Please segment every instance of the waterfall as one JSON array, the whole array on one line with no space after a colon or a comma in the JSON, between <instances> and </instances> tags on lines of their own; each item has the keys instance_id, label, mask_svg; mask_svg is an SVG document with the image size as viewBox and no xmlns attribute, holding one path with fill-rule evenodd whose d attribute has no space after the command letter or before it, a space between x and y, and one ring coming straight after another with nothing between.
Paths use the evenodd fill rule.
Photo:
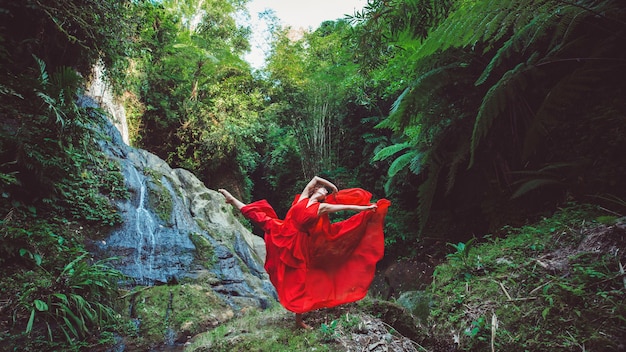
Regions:
<instances>
[{"instance_id":1,"label":"waterfall","mask_svg":"<svg viewBox=\"0 0 626 352\"><path fill-rule=\"evenodd\" d=\"M142 168L130 162L122 162L122 171L131 195L130 199L118 200L116 203L124 220L122 224L115 228L106 240L102 241L98 246L102 251L118 258L115 265L118 269L131 278L138 284L145 285L169 282L189 275L190 266L193 260L195 247L191 241L189 234L193 228L180 213L177 209L183 206L176 201L173 202L172 219L168 221L159 218L149 203L150 193L154 191L155 181L148 177L142 172ZM163 191L174 197L172 187L164 187Z\"/></svg>"},{"instance_id":2,"label":"waterfall","mask_svg":"<svg viewBox=\"0 0 626 352\"><path fill-rule=\"evenodd\" d=\"M156 229L155 225L156 221L151 213L145 208L146 194L146 177L140 174L134 166L131 170L131 176L135 179L134 183L140 186L139 203L135 211L135 228L138 239L137 250L135 257L135 261L139 275L144 281L149 277L154 277L153 272L156 243L156 238L155 233ZM145 250L146 259L143 260ZM147 281L143 284L149 284Z\"/></svg>"}]
</instances>

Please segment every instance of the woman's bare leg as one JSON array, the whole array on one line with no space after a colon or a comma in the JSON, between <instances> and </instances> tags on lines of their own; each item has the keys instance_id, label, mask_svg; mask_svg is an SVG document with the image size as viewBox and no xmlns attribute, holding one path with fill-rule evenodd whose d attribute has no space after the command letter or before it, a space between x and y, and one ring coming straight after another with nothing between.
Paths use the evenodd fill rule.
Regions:
<instances>
[{"instance_id":1,"label":"woman's bare leg","mask_svg":"<svg viewBox=\"0 0 626 352\"><path fill-rule=\"evenodd\" d=\"M299 328L307 329L311 329L313 328L305 323L304 322L302 318L302 314L300 313L296 313L295 317L296 319L296 326Z\"/></svg>"},{"instance_id":2,"label":"woman's bare leg","mask_svg":"<svg viewBox=\"0 0 626 352\"><path fill-rule=\"evenodd\" d=\"M223 194L226 199L226 203L233 205L235 207L240 210L245 204L233 196L232 195L231 193L224 189L219 189L218 191Z\"/></svg>"}]
</instances>

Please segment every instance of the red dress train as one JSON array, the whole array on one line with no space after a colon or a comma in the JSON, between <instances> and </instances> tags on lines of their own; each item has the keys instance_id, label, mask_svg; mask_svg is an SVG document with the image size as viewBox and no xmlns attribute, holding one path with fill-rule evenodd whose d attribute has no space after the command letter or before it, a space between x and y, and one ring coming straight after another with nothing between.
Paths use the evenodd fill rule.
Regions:
<instances>
[{"instance_id":1,"label":"red dress train","mask_svg":"<svg viewBox=\"0 0 626 352\"><path fill-rule=\"evenodd\" d=\"M300 200L298 195L283 220L279 219L270 204L264 200L257 201L244 206L241 210L244 215L262 228L265 234L266 254L265 268L277 292L280 303L287 309L298 314L320 308L331 307L359 300L366 295L374 276L376 263L384 256L384 238L383 229L384 221L390 202L385 199L377 200L377 211L365 211L357 213L345 220L331 223L327 214L317 215L319 203L315 203L307 208L308 198ZM338 191L326 197L326 202L337 204L369 205L372 196L370 192L357 188Z\"/></svg>"}]
</instances>

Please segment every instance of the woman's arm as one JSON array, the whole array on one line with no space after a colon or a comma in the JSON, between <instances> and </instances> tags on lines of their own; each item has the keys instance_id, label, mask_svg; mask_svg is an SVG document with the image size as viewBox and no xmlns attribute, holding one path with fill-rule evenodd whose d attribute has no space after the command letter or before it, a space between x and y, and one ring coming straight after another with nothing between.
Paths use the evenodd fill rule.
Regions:
<instances>
[{"instance_id":1,"label":"woman's arm","mask_svg":"<svg viewBox=\"0 0 626 352\"><path fill-rule=\"evenodd\" d=\"M315 175L314 180L316 180L316 183L320 183L326 187L330 188L334 194L335 191L336 192L338 192L338 188L331 182L327 180L317 176L316 177Z\"/></svg>"},{"instance_id":2,"label":"woman's arm","mask_svg":"<svg viewBox=\"0 0 626 352\"><path fill-rule=\"evenodd\" d=\"M317 176L314 176L308 183L303 190L300 196L300 199L307 198L309 197L309 193L313 190L315 186L319 183L327 187L331 188L333 192L337 192L338 190L336 186L334 184L327 180Z\"/></svg>"},{"instance_id":3,"label":"woman's arm","mask_svg":"<svg viewBox=\"0 0 626 352\"><path fill-rule=\"evenodd\" d=\"M318 210L318 215L321 215L325 213L332 213L340 211L343 211L347 210L361 212L359 211L371 210L375 211L377 208L377 204L363 205L356 205L340 204L336 204L320 203Z\"/></svg>"}]
</instances>

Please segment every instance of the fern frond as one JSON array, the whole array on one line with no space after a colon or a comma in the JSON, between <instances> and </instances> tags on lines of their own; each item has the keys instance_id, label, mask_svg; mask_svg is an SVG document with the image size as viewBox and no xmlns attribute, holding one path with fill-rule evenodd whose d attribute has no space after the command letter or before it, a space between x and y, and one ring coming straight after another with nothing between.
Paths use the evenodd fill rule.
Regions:
<instances>
[{"instance_id":1,"label":"fern frond","mask_svg":"<svg viewBox=\"0 0 626 352\"><path fill-rule=\"evenodd\" d=\"M515 199L520 197L528 193L533 190L547 186L562 185L562 183L554 179L550 178L544 178L542 179L533 179L523 183L514 193L511 197L511 199Z\"/></svg>"},{"instance_id":2,"label":"fern frond","mask_svg":"<svg viewBox=\"0 0 626 352\"><path fill-rule=\"evenodd\" d=\"M583 98L588 91L589 87L593 86L602 78L603 74L610 71L611 66L597 67L598 66L585 65L584 67L576 70L559 81L555 84L545 98L535 115L526 133L524 140L522 155L523 160L526 160L533 154L539 143L547 135L551 125L556 121L556 117L573 101Z\"/></svg>"},{"instance_id":3,"label":"fern frond","mask_svg":"<svg viewBox=\"0 0 626 352\"><path fill-rule=\"evenodd\" d=\"M39 68L39 81L42 87L48 86L49 82L49 76L46 69L46 65L44 61L38 57L34 55L33 56L33 57L37 63Z\"/></svg>"},{"instance_id":4,"label":"fern frond","mask_svg":"<svg viewBox=\"0 0 626 352\"><path fill-rule=\"evenodd\" d=\"M389 178L393 178L398 172L404 169L410 164L412 160L415 155L415 152L411 151L401 155L394 160L390 166L388 170L388 176Z\"/></svg>"},{"instance_id":5,"label":"fern frond","mask_svg":"<svg viewBox=\"0 0 626 352\"><path fill-rule=\"evenodd\" d=\"M592 15L589 11L572 6L571 6L560 9L558 13L559 20L555 21L556 25L552 41L550 47L558 48L569 41L571 35L581 22L587 18L587 16Z\"/></svg>"},{"instance_id":6,"label":"fern frond","mask_svg":"<svg viewBox=\"0 0 626 352\"><path fill-rule=\"evenodd\" d=\"M452 159L449 163L448 168L448 172L446 186L446 194L450 193L455 183L456 179L457 172L461 164L466 160L469 153L470 147L469 140L463 139L458 146L453 155Z\"/></svg>"},{"instance_id":7,"label":"fern frond","mask_svg":"<svg viewBox=\"0 0 626 352\"><path fill-rule=\"evenodd\" d=\"M421 173L424 165L424 160L428 159L427 158L427 153L425 153L415 152L412 159L411 160L409 165L409 169L413 174L418 175Z\"/></svg>"},{"instance_id":8,"label":"fern frond","mask_svg":"<svg viewBox=\"0 0 626 352\"><path fill-rule=\"evenodd\" d=\"M425 227L430 214L434 197L436 192L439 175L442 168L442 165L438 163L431 163L429 166L427 179L420 186L418 190L419 203L418 207L419 223L419 232L421 233Z\"/></svg>"},{"instance_id":9,"label":"fern frond","mask_svg":"<svg viewBox=\"0 0 626 352\"><path fill-rule=\"evenodd\" d=\"M434 68L421 75L411 83L396 100L393 104L390 114L387 118L385 124L397 132L402 130L411 125L420 124L420 111L426 109L432 102L431 97L441 90L446 88L458 68L465 68L466 64L461 62L457 62L452 64Z\"/></svg>"},{"instance_id":10,"label":"fern frond","mask_svg":"<svg viewBox=\"0 0 626 352\"><path fill-rule=\"evenodd\" d=\"M474 154L482 138L486 136L494 120L499 117L525 88L527 83L524 73L528 69L528 65L523 61L513 69L505 73L501 79L489 89L484 98L478 112L475 123L471 139L470 154L470 162L468 168L472 166L474 159Z\"/></svg>"},{"instance_id":11,"label":"fern frond","mask_svg":"<svg viewBox=\"0 0 626 352\"><path fill-rule=\"evenodd\" d=\"M396 154L397 153L410 147L411 146L407 143L398 143L400 144L396 144L388 146L382 149L376 153L372 159L373 162L378 161L384 160Z\"/></svg>"},{"instance_id":12,"label":"fern frond","mask_svg":"<svg viewBox=\"0 0 626 352\"><path fill-rule=\"evenodd\" d=\"M519 57L520 53L529 48L535 41L539 41L541 36L545 34L545 26L547 22L543 16L538 16L509 38L499 49L475 83L476 87L482 84L490 77L495 68L501 68L504 61L512 57Z\"/></svg>"}]
</instances>

